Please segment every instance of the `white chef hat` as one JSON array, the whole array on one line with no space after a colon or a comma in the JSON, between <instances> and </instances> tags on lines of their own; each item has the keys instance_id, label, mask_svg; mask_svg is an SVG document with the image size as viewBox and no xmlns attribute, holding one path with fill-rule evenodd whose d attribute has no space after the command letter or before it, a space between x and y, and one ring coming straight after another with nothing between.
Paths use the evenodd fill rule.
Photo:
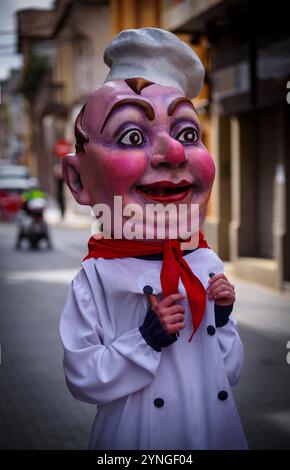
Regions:
<instances>
[{"instance_id":1,"label":"white chef hat","mask_svg":"<svg viewBox=\"0 0 290 470\"><path fill-rule=\"evenodd\" d=\"M204 76L204 68L202 63L192 48L182 41L174 34L165 30L156 28L126 29L117 35L106 48L104 52L104 62L111 68L105 82L116 80L141 77L161 85L172 86L182 91L184 95L191 99L198 95L203 84Z\"/></svg>"}]
</instances>

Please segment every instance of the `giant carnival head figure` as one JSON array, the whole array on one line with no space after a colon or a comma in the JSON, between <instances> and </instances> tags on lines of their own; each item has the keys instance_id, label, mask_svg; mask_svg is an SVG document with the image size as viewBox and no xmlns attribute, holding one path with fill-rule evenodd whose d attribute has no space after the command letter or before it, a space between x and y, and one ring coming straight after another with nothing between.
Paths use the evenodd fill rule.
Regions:
<instances>
[{"instance_id":1,"label":"giant carnival head figure","mask_svg":"<svg viewBox=\"0 0 290 470\"><path fill-rule=\"evenodd\" d=\"M104 61L110 67L110 71L103 85L90 96L77 117L75 126L76 140L76 153L65 158L63 164L65 179L77 203L93 206L97 204L107 204L114 213L114 198L120 195L122 208L132 204L137 204L145 211L147 204L176 205L187 205L189 214L192 203L199 206L199 223L203 223L214 177L214 162L201 141L201 131L197 115L191 100L198 94L202 86L204 75L203 65L192 49L172 33L157 28L144 28L135 30L126 30L117 35L104 51Z\"/></svg>"}]
</instances>

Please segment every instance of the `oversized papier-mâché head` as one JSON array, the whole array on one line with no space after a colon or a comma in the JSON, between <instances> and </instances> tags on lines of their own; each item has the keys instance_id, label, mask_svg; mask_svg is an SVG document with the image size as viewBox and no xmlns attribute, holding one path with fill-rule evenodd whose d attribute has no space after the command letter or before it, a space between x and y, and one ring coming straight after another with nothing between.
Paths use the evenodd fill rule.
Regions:
<instances>
[{"instance_id":1,"label":"oversized papier-m\u00e2ch\u00e9 head","mask_svg":"<svg viewBox=\"0 0 290 470\"><path fill-rule=\"evenodd\" d=\"M134 30L126 30L117 35L104 51L104 61L111 69L103 85L91 94L76 119L76 153L65 158L63 162L63 170L66 181L77 202L96 208L96 217L103 215L101 209L109 208L111 212L111 234L113 238L120 238L120 228L114 219L120 220L120 209L122 224L134 219L137 210L139 219L132 224L132 233L143 225L143 231L146 224L146 209L155 207L160 221L162 210L165 215L165 237L176 238L180 235L168 235L168 220L174 220L174 210L180 210L185 218L189 231L193 213L199 210L198 220L201 225L204 221L206 209L214 178L214 162L202 142L199 122L191 100L200 92L204 77L204 67L192 48L168 31L154 28L143 28ZM147 238L145 232L140 237L140 230L136 238ZM153 238L160 239L160 235L155 233Z\"/></svg>"}]
</instances>

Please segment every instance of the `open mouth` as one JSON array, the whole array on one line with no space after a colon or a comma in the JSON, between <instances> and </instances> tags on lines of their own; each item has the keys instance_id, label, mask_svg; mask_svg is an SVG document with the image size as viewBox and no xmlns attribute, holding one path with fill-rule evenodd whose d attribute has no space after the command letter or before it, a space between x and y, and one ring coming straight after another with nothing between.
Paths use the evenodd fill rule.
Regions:
<instances>
[{"instance_id":1,"label":"open mouth","mask_svg":"<svg viewBox=\"0 0 290 470\"><path fill-rule=\"evenodd\" d=\"M175 184L169 181L162 181L146 185L138 185L135 190L144 197L151 200L162 202L173 202L180 201L186 198L189 193L193 188L193 184L183 180L177 184Z\"/></svg>"}]
</instances>

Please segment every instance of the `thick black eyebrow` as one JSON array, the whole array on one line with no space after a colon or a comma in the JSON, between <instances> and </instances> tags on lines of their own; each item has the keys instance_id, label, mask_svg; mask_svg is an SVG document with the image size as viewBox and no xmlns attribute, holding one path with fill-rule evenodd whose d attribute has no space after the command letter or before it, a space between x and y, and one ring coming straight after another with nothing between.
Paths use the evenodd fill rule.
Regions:
<instances>
[{"instance_id":1,"label":"thick black eyebrow","mask_svg":"<svg viewBox=\"0 0 290 470\"><path fill-rule=\"evenodd\" d=\"M176 109L180 104L185 103L190 104L193 110L195 111L195 109L190 99L185 97L178 97L169 104L167 111L168 116L172 116Z\"/></svg>"},{"instance_id":2,"label":"thick black eyebrow","mask_svg":"<svg viewBox=\"0 0 290 470\"><path fill-rule=\"evenodd\" d=\"M132 104L141 107L142 110L144 110L146 117L150 120L154 120L155 116L155 113L153 108L151 104L148 102L144 100L136 98L124 98L113 105L105 119L101 129L100 133L102 133L108 120L112 114L116 109L120 107L128 104Z\"/></svg>"}]
</instances>

